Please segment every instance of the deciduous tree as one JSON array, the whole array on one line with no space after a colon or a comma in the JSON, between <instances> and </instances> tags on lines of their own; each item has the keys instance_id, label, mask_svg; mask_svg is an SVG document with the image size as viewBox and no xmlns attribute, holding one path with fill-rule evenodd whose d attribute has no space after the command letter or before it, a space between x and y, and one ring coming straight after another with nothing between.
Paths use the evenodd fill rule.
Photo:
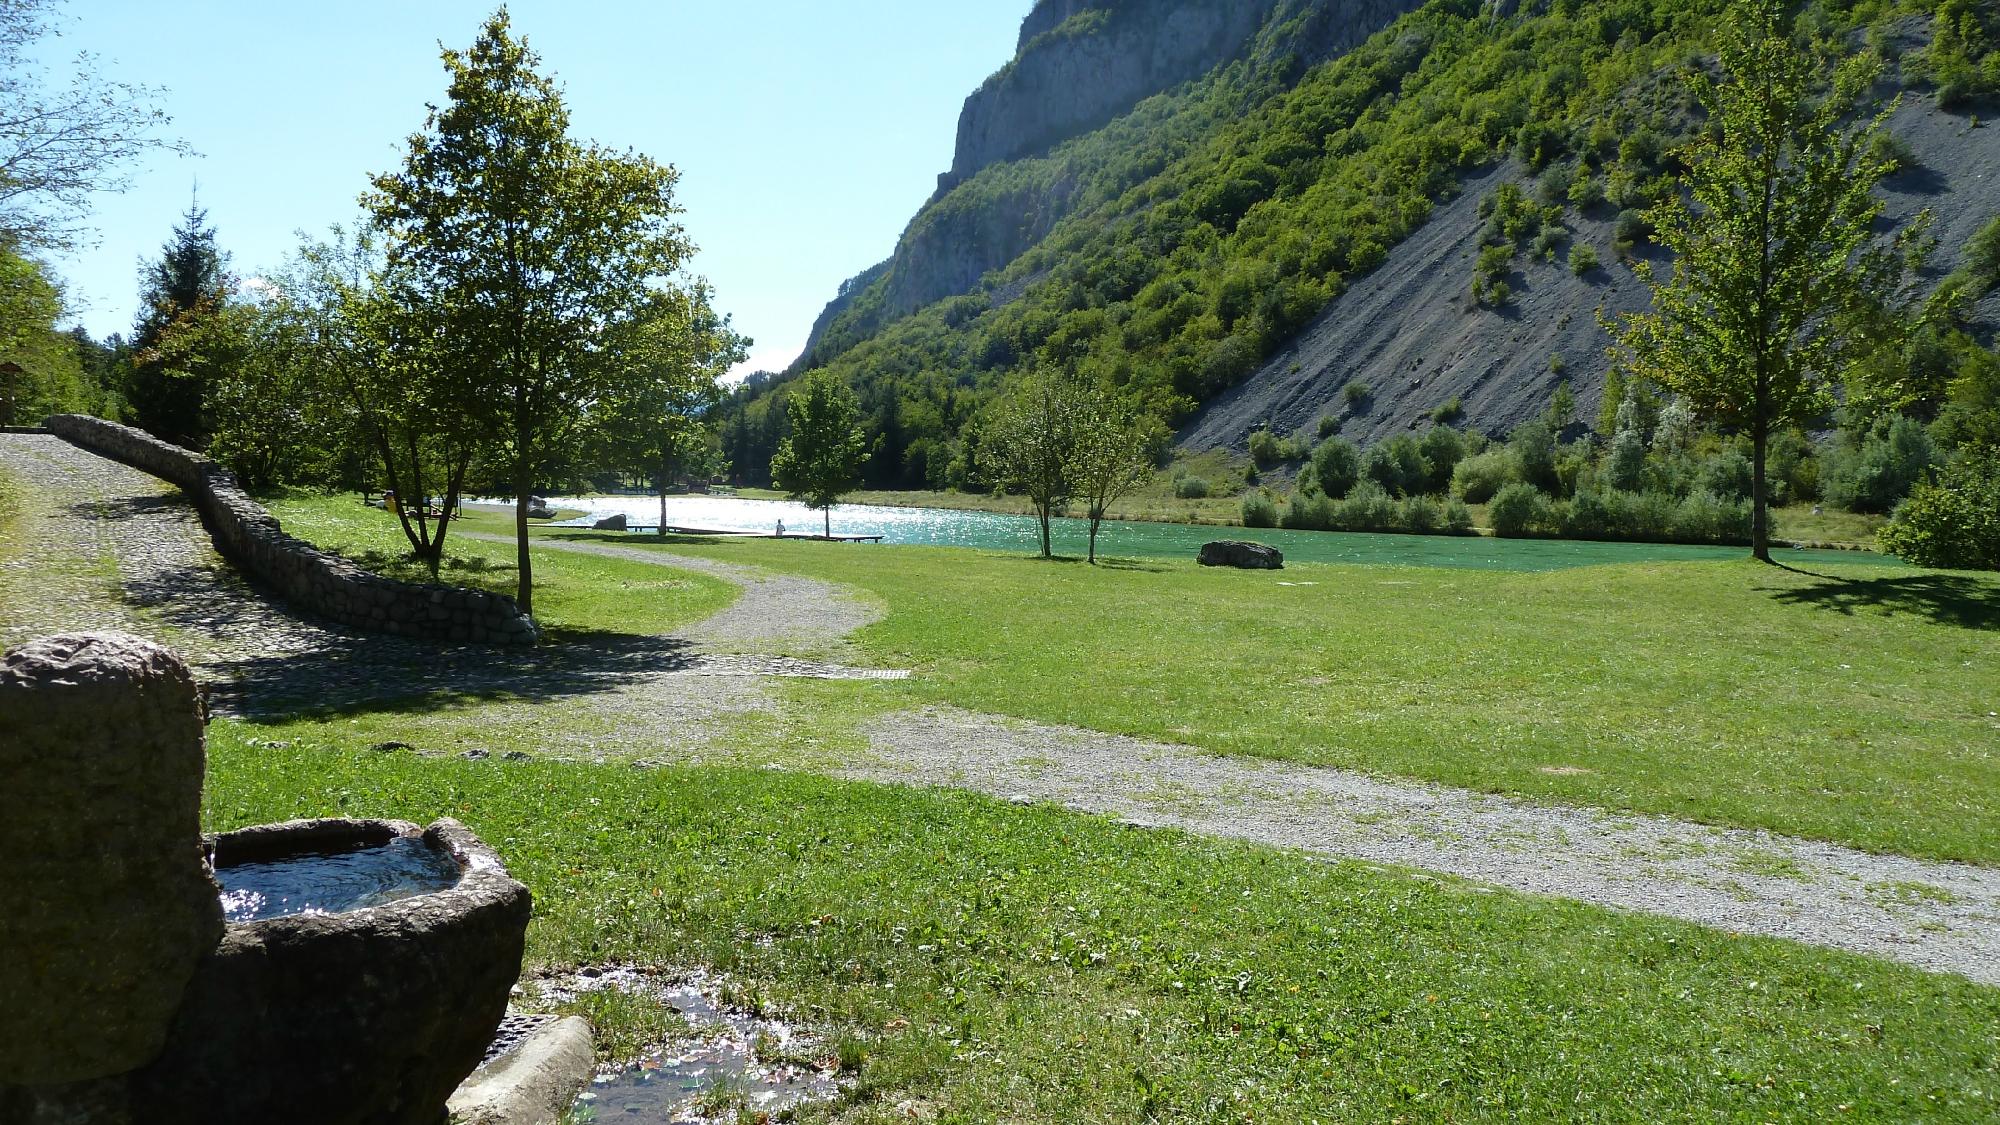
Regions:
<instances>
[{"instance_id":1,"label":"deciduous tree","mask_svg":"<svg viewBox=\"0 0 2000 1125\"><path fill-rule=\"evenodd\" d=\"M31 56L32 45L55 34L58 0L0 0L0 242L31 252L68 246L78 240L89 197L93 192L122 190L128 183L127 169L145 152L162 148L184 152L185 145L156 135L170 120L155 104L160 92L148 87L103 80L99 59L82 53L70 62L68 80L51 84L45 69Z\"/></svg>"},{"instance_id":2,"label":"deciduous tree","mask_svg":"<svg viewBox=\"0 0 2000 1125\"><path fill-rule=\"evenodd\" d=\"M1766 462L1770 436L1785 425L1810 421L1827 410L1835 383L1859 360L1920 320L1913 267L1922 258L1927 215L1885 239L1874 230L1884 206L1873 190L1892 166L1875 142L1884 118L1858 128L1846 124L1875 76L1875 64L1863 55L1827 74L1791 33L1777 0L1746 0L1732 8L1720 38L1721 78L1693 77L1695 92L1710 114L1710 128L1684 152L1686 194L1672 193L1646 216L1675 260L1671 279L1653 282L1653 311L1626 317L1620 340L1628 370L1673 390L1702 414L1748 433L1753 447L1753 553L1769 562Z\"/></svg>"},{"instance_id":3,"label":"deciduous tree","mask_svg":"<svg viewBox=\"0 0 2000 1125\"><path fill-rule=\"evenodd\" d=\"M614 152L573 140L561 89L536 69L540 60L513 31L504 7L487 20L471 48L442 53L450 81L445 105L432 108L424 131L412 137L401 170L376 177L365 202L385 231L397 305L435 310L437 332L430 343L437 360L456 370L451 407L485 420L516 498L518 603L532 613L532 563L528 540L528 504L539 471L575 452L585 411L637 368L629 356L644 345L651 321L665 312L657 291L677 274L694 249L674 220L676 171L637 154Z\"/></svg>"},{"instance_id":4,"label":"deciduous tree","mask_svg":"<svg viewBox=\"0 0 2000 1125\"><path fill-rule=\"evenodd\" d=\"M660 298L675 305L650 322L646 339L631 356L637 367L592 413L599 444L611 466L641 472L653 481L659 496L661 528L667 524L667 495L677 476L705 470L717 459L713 414L724 393L717 380L744 357L750 340L734 332L727 317L714 311L708 286L698 281L684 289L665 292Z\"/></svg>"},{"instance_id":5,"label":"deciduous tree","mask_svg":"<svg viewBox=\"0 0 2000 1125\"><path fill-rule=\"evenodd\" d=\"M1042 366L1021 379L1000 406L984 432L983 458L993 471L997 487L1020 489L1028 497L1037 517L1042 558L1052 558L1052 519L1076 494L1075 453L1087 395L1079 379L1071 373Z\"/></svg>"},{"instance_id":6,"label":"deciduous tree","mask_svg":"<svg viewBox=\"0 0 2000 1125\"><path fill-rule=\"evenodd\" d=\"M1095 545L1108 508L1152 477L1154 469L1149 436L1136 411L1104 386L1086 389L1080 404L1075 446L1071 457L1076 496L1084 502L1089 523L1089 563L1095 564Z\"/></svg>"},{"instance_id":7,"label":"deciduous tree","mask_svg":"<svg viewBox=\"0 0 2000 1125\"><path fill-rule=\"evenodd\" d=\"M774 480L795 500L823 513L825 534L830 538L830 511L840 498L860 486L863 464L870 453L870 444L862 428L860 402L851 388L834 373L820 369L805 376L788 389L786 401L791 433L779 445L771 466Z\"/></svg>"}]
</instances>

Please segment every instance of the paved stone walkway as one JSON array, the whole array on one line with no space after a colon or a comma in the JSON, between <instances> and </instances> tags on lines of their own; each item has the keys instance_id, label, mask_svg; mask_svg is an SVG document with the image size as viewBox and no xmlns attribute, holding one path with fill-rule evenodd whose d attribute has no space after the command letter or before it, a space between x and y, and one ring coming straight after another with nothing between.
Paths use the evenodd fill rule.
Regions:
<instances>
[{"instance_id":1,"label":"paved stone walkway","mask_svg":"<svg viewBox=\"0 0 2000 1125\"><path fill-rule=\"evenodd\" d=\"M244 579L216 554L197 514L171 487L140 471L100 458L48 435L0 434L0 463L29 493L19 526L21 539L6 565L10 597L23 603L0 624L0 647L52 632L119 628L167 643L188 658L211 689L211 706L222 715L269 716L416 697L456 701L510 697L541 700L600 694L626 696L605 706L624 718L658 711L684 725L713 710L743 710L747 696L706 708L688 695L728 696L727 683L693 687L688 679L735 681L765 677L876 679L902 674L784 656L710 650L706 635L630 636L519 649L445 645L353 631L298 614ZM748 586L735 612L778 617L815 598L844 607L851 603L827 585L799 581ZM849 607L827 620L817 641L836 642L865 618L865 610ZM807 618L806 643L817 640Z\"/></svg>"}]
</instances>

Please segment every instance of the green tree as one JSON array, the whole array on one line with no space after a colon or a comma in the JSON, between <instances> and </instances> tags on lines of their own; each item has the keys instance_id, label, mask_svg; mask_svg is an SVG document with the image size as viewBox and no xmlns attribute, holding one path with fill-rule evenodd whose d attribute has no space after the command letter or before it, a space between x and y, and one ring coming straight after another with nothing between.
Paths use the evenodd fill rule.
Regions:
<instances>
[{"instance_id":1,"label":"green tree","mask_svg":"<svg viewBox=\"0 0 2000 1125\"><path fill-rule=\"evenodd\" d=\"M209 432L208 453L230 469L244 486L255 489L279 483L296 483L318 474L313 451L324 432L308 408L316 373L307 361L307 342L300 319L292 314L281 297L252 301L230 300L165 336L150 357L171 381L193 382L198 371L215 373L205 384L204 417Z\"/></svg>"},{"instance_id":2,"label":"green tree","mask_svg":"<svg viewBox=\"0 0 2000 1125\"><path fill-rule=\"evenodd\" d=\"M170 121L154 104L161 93L151 88L103 80L98 59L85 53L72 59L65 81L50 83L45 66L35 57L35 43L53 34L58 0L0 0L0 243L30 252L72 246L82 233L80 226L93 192L122 190L128 183L127 169L141 156L152 150L186 151L183 144L154 135Z\"/></svg>"},{"instance_id":3,"label":"green tree","mask_svg":"<svg viewBox=\"0 0 2000 1125\"><path fill-rule=\"evenodd\" d=\"M57 332L54 325L64 312L63 294L43 264L0 247L0 425L20 424L55 413L95 409L99 396L91 386L70 338Z\"/></svg>"},{"instance_id":4,"label":"green tree","mask_svg":"<svg viewBox=\"0 0 2000 1125\"><path fill-rule=\"evenodd\" d=\"M536 71L540 59L513 33L504 6L486 21L471 49L442 52L450 82L445 106L433 108L399 171L375 177L364 203L386 232L395 302L406 309L428 309L435 328L427 352L455 373L445 380L451 407L484 420L516 502L517 601L531 613L533 586L527 512L538 472L577 453L586 409L635 375L654 321L673 312L659 291L681 268L694 249L674 220L676 171L637 154L614 152L573 141L560 87Z\"/></svg>"},{"instance_id":5,"label":"green tree","mask_svg":"<svg viewBox=\"0 0 2000 1125\"><path fill-rule=\"evenodd\" d=\"M1110 506L1152 477L1155 469L1148 432L1137 412L1106 388L1099 386L1086 389L1079 405L1076 440L1071 457L1076 496L1085 503L1089 529L1088 561L1094 566L1097 535Z\"/></svg>"},{"instance_id":6,"label":"green tree","mask_svg":"<svg viewBox=\"0 0 2000 1125\"><path fill-rule=\"evenodd\" d=\"M142 285L142 309L135 330L135 354L126 395L138 425L160 439L197 450L206 449L210 425L207 400L209 388L220 373L216 363L205 361L170 362L167 355L176 349L168 339L174 335L198 332L203 320L218 313L228 299L232 284L227 256L218 248L215 230L207 224L206 211L192 202L157 259L145 268Z\"/></svg>"},{"instance_id":7,"label":"green tree","mask_svg":"<svg viewBox=\"0 0 2000 1125\"><path fill-rule=\"evenodd\" d=\"M818 369L789 387L786 403L791 432L779 445L771 463L773 478L791 498L823 513L824 533L830 539L830 512L843 496L861 484L862 467L870 453L870 444L863 432L860 403L853 390L833 372Z\"/></svg>"},{"instance_id":8,"label":"green tree","mask_svg":"<svg viewBox=\"0 0 2000 1125\"><path fill-rule=\"evenodd\" d=\"M1694 75L1694 91L1710 115L1711 127L1684 152L1686 195L1670 193L1646 215L1675 259L1672 278L1653 282L1653 311L1626 317L1620 341L1628 371L1661 384L1714 420L1748 433L1753 448L1752 549L1756 558L1770 562L1766 463L1770 436L1786 425L1806 422L1826 411L1834 383L1869 352L1883 347L1917 318L1912 267L1922 258L1926 216L1884 240L1872 230L1884 207L1872 190L1891 168L1874 142L1883 120L1856 129L1844 125L1877 72L1873 60L1858 56L1834 70L1827 93L1818 93L1827 76L1809 51L1791 39L1776 0L1747 0L1732 8L1720 39L1721 80Z\"/></svg>"},{"instance_id":9,"label":"green tree","mask_svg":"<svg viewBox=\"0 0 2000 1125\"><path fill-rule=\"evenodd\" d=\"M1088 396L1081 382L1074 374L1042 366L1019 381L984 431L984 459L993 471L997 487L1018 488L1028 497L1038 520L1041 558L1052 558L1052 518L1076 495L1075 450Z\"/></svg>"},{"instance_id":10,"label":"green tree","mask_svg":"<svg viewBox=\"0 0 2000 1125\"><path fill-rule=\"evenodd\" d=\"M724 395L718 379L743 358L751 341L731 330L729 319L713 310L710 291L704 282L686 288L663 295L679 306L650 323L646 344L635 350L639 369L593 411L593 423L607 464L622 470L636 470L650 479L658 491L661 527L666 525L668 491L678 476L706 470L718 457L713 415Z\"/></svg>"},{"instance_id":11,"label":"green tree","mask_svg":"<svg viewBox=\"0 0 2000 1125\"><path fill-rule=\"evenodd\" d=\"M463 366L447 341L448 321L434 306L402 304L396 297L410 288L386 279L390 267L372 231L349 232L335 227L323 241L307 240L288 269L277 280L290 314L301 322L327 447L339 461L358 449L382 474L362 473L357 483L365 489L378 481L401 500L394 508L414 556L437 575L453 516L475 457L486 440L485 418L461 405L476 393L476 374Z\"/></svg>"}]
</instances>

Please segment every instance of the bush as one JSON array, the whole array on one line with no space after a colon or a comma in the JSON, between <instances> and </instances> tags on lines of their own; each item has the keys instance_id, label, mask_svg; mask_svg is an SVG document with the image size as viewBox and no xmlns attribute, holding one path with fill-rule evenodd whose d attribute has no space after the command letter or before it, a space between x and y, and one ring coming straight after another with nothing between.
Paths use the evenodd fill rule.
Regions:
<instances>
[{"instance_id":1,"label":"bush","mask_svg":"<svg viewBox=\"0 0 2000 1125\"><path fill-rule=\"evenodd\" d=\"M1287 529L1324 531L1333 528L1337 502L1320 493L1308 493L1300 492L1293 495L1282 516L1281 525Z\"/></svg>"},{"instance_id":2,"label":"bush","mask_svg":"<svg viewBox=\"0 0 2000 1125\"><path fill-rule=\"evenodd\" d=\"M1493 498L1487 510L1496 535L1504 537L1517 537L1549 532L1554 513L1550 498L1528 483L1518 481L1505 485Z\"/></svg>"},{"instance_id":3,"label":"bush","mask_svg":"<svg viewBox=\"0 0 2000 1125\"><path fill-rule=\"evenodd\" d=\"M1442 505L1434 499L1427 496L1412 496L1402 502L1398 516L1398 524L1405 531L1415 534L1436 534L1444 525L1444 513Z\"/></svg>"},{"instance_id":4,"label":"bush","mask_svg":"<svg viewBox=\"0 0 2000 1125\"><path fill-rule=\"evenodd\" d=\"M1175 494L1177 498L1186 500L1203 499L1211 494L1211 484L1204 478L1196 476L1187 476L1175 483Z\"/></svg>"},{"instance_id":5,"label":"bush","mask_svg":"<svg viewBox=\"0 0 2000 1125\"><path fill-rule=\"evenodd\" d=\"M1320 490L1329 496L1338 499L1346 496L1360 477L1361 454L1353 443L1341 438L1333 438L1321 443L1313 450L1311 469Z\"/></svg>"},{"instance_id":6,"label":"bush","mask_svg":"<svg viewBox=\"0 0 2000 1125\"><path fill-rule=\"evenodd\" d=\"M1620 212L1615 221L1614 228L1614 248L1622 254L1631 252L1640 243L1651 237L1652 230L1641 211L1629 208Z\"/></svg>"},{"instance_id":7,"label":"bush","mask_svg":"<svg viewBox=\"0 0 2000 1125\"><path fill-rule=\"evenodd\" d=\"M1562 512L1561 532L1565 537L1583 539L1597 539L1614 537L1617 515L1613 507L1603 495L1589 489L1579 490Z\"/></svg>"},{"instance_id":8,"label":"bush","mask_svg":"<svg viewBox=\"0 0 2000 1125\"><path fill-rule=\"evenodd\" d=\"M2000 570L2000 471L1988 460L1984 465L1968 459L1947 469L1937 483L1919 483L1877 537L1885 550L1918 565L1959 569Z\"/></svg>"},{"instance_id":9,"label":"bush","mask_svg":"<svg viewBox=\"0 0 2000 1125\"><path fill-rule=\"evenodd\" d=\"M1452 477L1452 491L1469 505L1483 503L1494 497L1504 486L1518 479L1518 468L1511 453L1504 449L1496 448L1462 459L1454 469Z\"/></svg>"},{"instance_id":10,"label":"bush","mask_svg":"<svg viewBox=\"0 0 2000 1125\"><path fill-rule=\"evenodd\" d=\"M1571 206L1581 211L1600 205L1606 200L1606 193L1604 181L1594 174L1580 174L1571 184L1567 198Z\"/></svg>"},{"instance_id":11,"label":"bush","mask_svg":"<svg viewBox=\"0 0 2000 1125\"><path fill-rule=\"evenodd\" d=\"M1469 535L1474 533L1474 524L1471 510L1462 500L1450 499L1444 503L1442 528L1445 533L1453 535Z\"/></svg>"},{"instance_id":12,"label":"bush","mask_svg":"<svg viewBox=\"0 0 2000 1125\"><path fill-rule=\"evenodd\" d=\"M1363 481L1335 508L1332 525L1335 529L1349 531L1392 531L1398 529L1400 513L1396 504L1386 491L1372 481Z\"/></svg>"},{"instance_id":13,"label":"bush","mask_svg":"<svg viewBox=\"0 0 2000 1125\"><path fill-rule=\"evenodd\" d=\"M1293 439L1280 437L1267 429L1254 432L1249 438L1249 449L1253 462L1260 468L1267 468L1274 465L1303 459L1305 452L1301 444Z\"/></svg>"},{"instance_id":14,"label":"bush","mask_svg":"<svg viewBox=\"0 0 2000 1125\"><path fill-rule=\"evenodd\" d=\"M1724 450L1704 462L1696 479L1695 490L1726 499L1749 499L1754 485L1754 467L1750 458L1738 450Z\"/></svg>"},{"instance_id":15,"label":"bush","mask_svg":"<svg viewBox=\"0 0 2000 1125\"><path fill-rule=\"evenodd\" d=\"M1415 438L1407 434L1399 434L1370 448L1362 460L1362 473L1392 495L1400 497L1419 494L1425 491L1431 468Z\"/></svg>"},{"instance_id":16,"label":"bush","mask_svg":"<svg viewBox=\"0 0 2000 1125\"><path fill-rule=\"evenodd\" d=\"M1682 500L1674 512L1669 531L1676 541L1702 543L1742 543L1749 541L1752 519L1751 505L1746 500L1725 498L1704 492L1697 492Z\"/></svg>"},{"instance_id":17,"label":"bush","mask_svg":"<svg viewBox=\"0 0 2000 1125\"><path fill-rule=\"evenodd\" d=\"M1575 276L1584 277L1598 268L1600 264L1597 252L1591 244L1581 241L1573 242L1568 258L1568 267Z\"/></svg>"},{"instance_id":18,"label":"bush","mask_svg":"<svg viewBox=\"0 0 2000 1125\"><path fill-rule=\"evenodd\" d=\"M1364 381L1356 380L1348 383L1342 388L1342 398L1348 407L1358 410L1364 408L1366 404L1372 401L1373 391L1369 384Z\"/></svg>"},{"instance_id":19,"label":"bush","mask_svg":"<svg viewBox=\"0 0 2000 1125\"><path fill-rule=\"evenodd\" d=\"M1460 395L1455 395L1429 412L1429 416L1435 426L1445 426L1462 419L1465 413Z\"/></svg>"},{"instance_id":20,"label":"bush","mask_svg":"<svg viewBox=\"0 0 2000 1125\"><path fill-rule=\"evenodd\" d=\"M1317 437L1322 440L1331 436L1339 429L1341 422L1338 417L1331 415L1324 415L1319 418L1317 425Z\"/></svg>"},{"instance_id":21,"label":"bush","mask_svg":"<svg viewBox=\"0 0 2000 1125\"><path fill-rule=\"evenodd\" d=\"M1242 502L1241 514L1243 526L1251 528L1273 528L1279 525L1277 507L1270 497L1260 491L1246 496Z\"/></svg>"},{"instance_id":22,"label":"bush","mask_svg":"<svg viewBox=\"0 0 2000 1125\"><path fill-rule=\"evenodd\" d=\"M1933 448L1924 427L1914 419L1901 416L1875 425L1857 446L1836 446L1823 453L1820 486L1825 497L1836 506L1859 512L1888 512L1906 495L1934 462Z\"/></svg>"}]
</instances>

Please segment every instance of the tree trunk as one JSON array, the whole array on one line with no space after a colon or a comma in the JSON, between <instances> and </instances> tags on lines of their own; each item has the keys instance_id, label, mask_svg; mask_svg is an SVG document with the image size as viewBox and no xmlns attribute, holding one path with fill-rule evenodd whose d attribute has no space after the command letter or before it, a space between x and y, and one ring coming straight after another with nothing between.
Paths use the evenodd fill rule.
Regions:
<instances>
[{"instance_id":1,"label":"tree trunk","mask_svg":"<svg viewBox=\"0 0 2000 1125\"><path fill-rule=\"evenodd\" d=\"M1095 565L1095 544L1102 519L1101 514L1092 516L1090 520L1089 537L1088 560L1090 565Z\"/></svg>"},{"instance_id":2,"label":"tree trunk","mask_svg":"<svg viewBox=\"0 0 2000 1125\"><path fill-rule=\"evenodd\" d=\"M667 518L667 486L663 479L659 489L659 525L656 532L663 538L666 536Z\"/></svg>"},{"instance_id":3,"label":"tree trunk","mask_svg":"<svg viewBox=\"0 0 2000 1125\"><path fill-rule=\"evenodd\" d=\"M515 514L517 541L517 603L522 613L532 616L532 566L529 548L528 513L533 480L530 460L523 447L516 465L516 484L517 500Z\"/></svg>"},{"instance_id":4,"label":"tree trunk","mask_svg":"<svg viewBox=\"0 0 2000 1125\"><path fill-rule=\"evenodd\" d=\"M1768 424L1763 416L1760 403L1759 416L1753 421L1752 430L1753 447L1752 520L1751 536L1754 558L1767 563L1771 562L1769 543L1768 514L1766 498L1766 459L1768 443Z\"/></svg>"},{"instance_id":5,"label":"tree trunk","mask_svg":"<svg viewBox=\"0 0 2000 1125\"><path fill-rule=\"evenodd\" d=\"M823 509L823 534L825 539L830 542L831 541L830 522L830 511L831 505Z\"/></svg>"},{"instance_id":6,"label":"tree trunk","mask_svg":"<svg viewBox=\"0 0 2000 1125\"><path fill-rule=\"evenodd\" d=\"M1052 559L1051 524L1051 505L1037 504L1037 510L1041 551L1041 557L1045 559Z\"/></svg>"}]
</instances>

